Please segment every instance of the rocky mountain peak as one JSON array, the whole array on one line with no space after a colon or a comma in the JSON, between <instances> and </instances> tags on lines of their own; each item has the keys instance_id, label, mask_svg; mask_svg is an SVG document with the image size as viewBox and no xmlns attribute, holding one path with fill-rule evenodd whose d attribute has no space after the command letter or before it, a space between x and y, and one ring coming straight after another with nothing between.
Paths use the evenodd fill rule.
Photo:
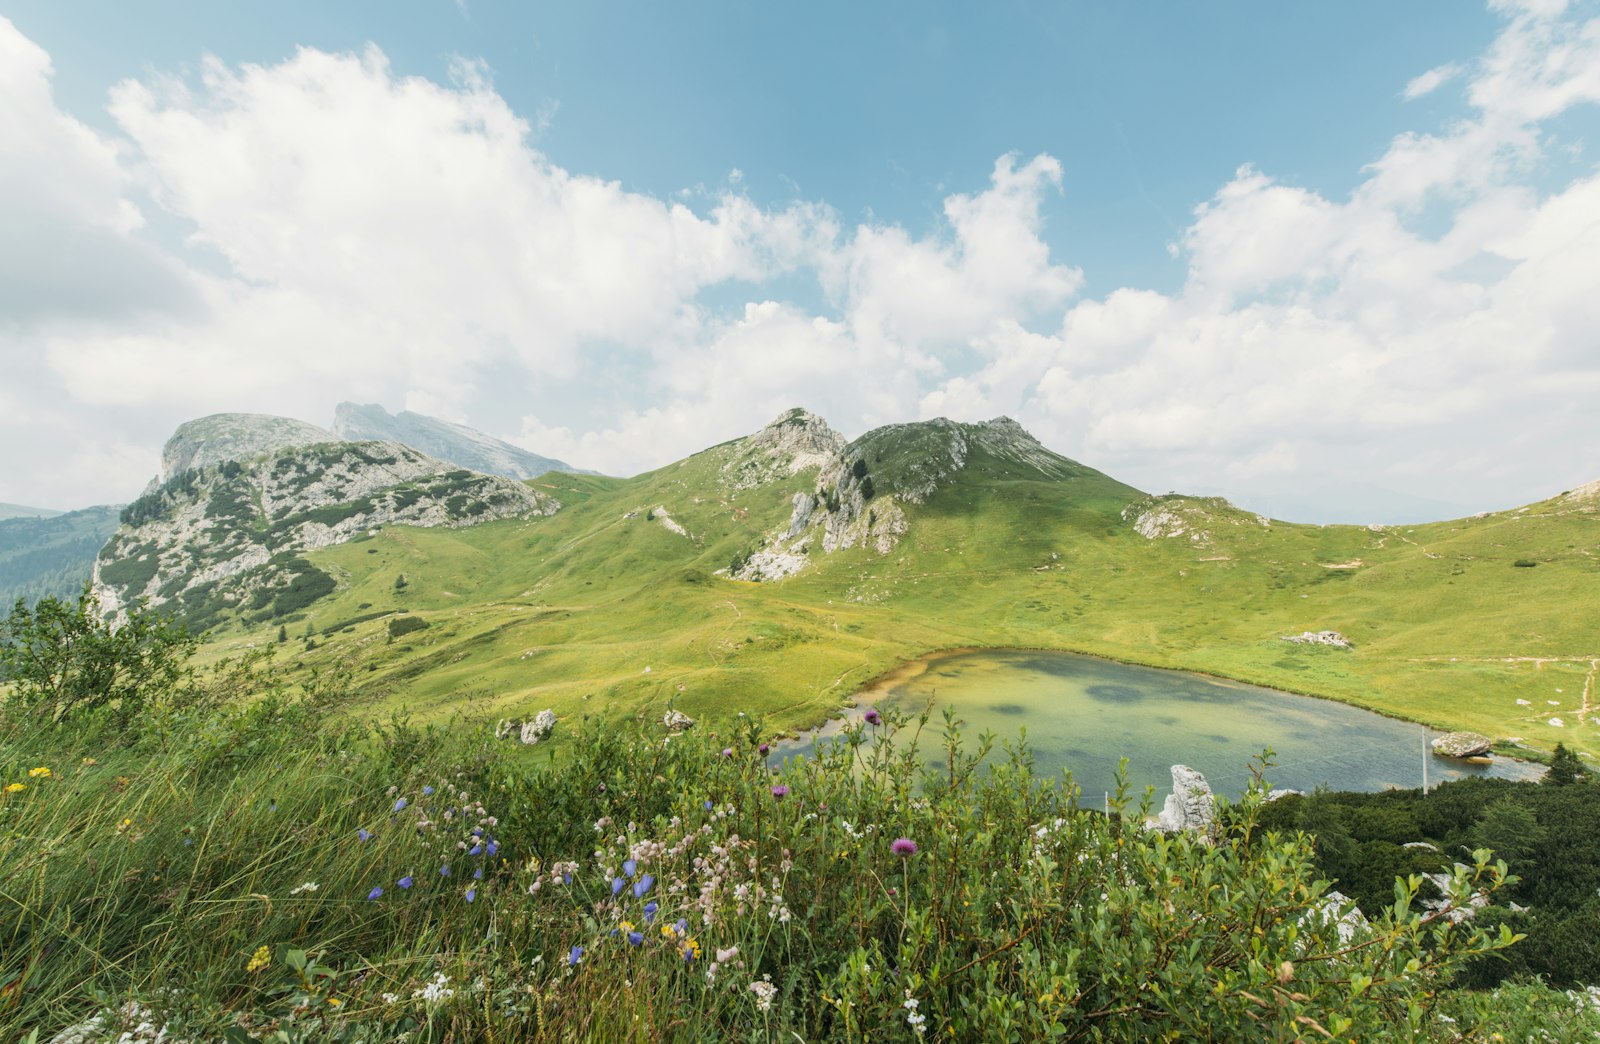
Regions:
<instances>
[{"instance_id":1,"label":"rocky mountain peak","mask_svg":"<svg viewBox=\"0 0 1600 1044\"><path fill-rule=\"evenodd\" d=\"M228 461L243 461L271 452L309 445L338 441L334 434L324 429L295 419L271 415L244 413L219 413L189 421L179 426L164 446L160 473L153 485L161 485L185 471L219 464Z\"/></svg>"},{"instance_id":2,"label":"rocky mountain peak","mask_svg":"<svg viewBox=\"0 0 1600 1044\"><path fill-rule=\"evenodd\" d=\"M792 408L756 433L728 445L733 451L721 469L733 491L751 488L771 481L829 465L847 445L845 438L830 427L824 419L802 408Z\"/></svg>"},{"instance_id":3,"label":"rocky mountain peak","mask_svg":"<svg viewBox=\"0 0 1600 1044\"><path fill-rule=\"evenodd\" d=\"M420 451L434 458L484 473L519 479L533 478L550 471L589 474L562 461L536 454L463 425L408 411L391 414L381 405L344 402L336 406L333 434L352 441L377 440L396 442Z\"/></svg>"}]
</instances>

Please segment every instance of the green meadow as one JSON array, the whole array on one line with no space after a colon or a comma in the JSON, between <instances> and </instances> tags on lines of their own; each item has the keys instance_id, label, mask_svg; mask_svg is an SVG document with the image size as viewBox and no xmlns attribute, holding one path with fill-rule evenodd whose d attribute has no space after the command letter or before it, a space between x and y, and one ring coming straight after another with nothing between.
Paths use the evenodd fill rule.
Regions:
<instances>
[{"instance_id":1,"label":"green meadow","mask_svg":"<svg viewBox=\"0 0 1600 1044\"><path fill-rule=\"evenodd\" d=\"M467 701L485 715L512 717L551 707L558 715L660 713L671 705L699 719L758 713L790 731L816 724L841 709L862 686L899 665L937 649L1009 646L1069 650L1328 697L1444 729L1472 729L1538 753L1559 743L1600 754L1600 729L1587 707L1599 702L1600 518L1596 500L1565 496L1471 519L1382 528L1264 523L1216 499L1166 499L1188 528L1178 536L1146 538L1122 512L1143 494L1079 464L1063 479L980 451L925 502L904 504L909 530L891 551L813 549L809 567L781 581L754 583L718 574L788 521L791 496L816 488L812 471L739 491L726 478L741 449L736 441L629 480L552 473L531 482L566 505L556 516L454 529L393 528L307 556L339 581L336 592L285 621L280 666L294 678L350 670L353 708L375 716L402 708L424 720L447 715ZM207 654L217 658L277 640L279 621L249 629L233 624L216 634ZM1339 630L1353 649L1290 644L1281 635ZM896 448L878 446L873 473L892 472ZM391 637L391 623L403 615L427 622L424 627Z\"/></svg>"}]
</instances>

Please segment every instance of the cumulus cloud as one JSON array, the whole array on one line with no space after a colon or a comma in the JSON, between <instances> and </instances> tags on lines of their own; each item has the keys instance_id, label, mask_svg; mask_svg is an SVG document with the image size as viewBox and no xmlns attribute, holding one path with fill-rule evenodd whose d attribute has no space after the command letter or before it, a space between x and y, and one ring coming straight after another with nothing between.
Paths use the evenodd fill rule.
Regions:
<instances>
[{"instance_id":1,"label":"cumulus cloud","mask_svg":"<svg viewBox=\"0 0 1600 1044\"><path fill-rule=\"evenodd\" d=\"M376 47L352 55L302 49L275 64L234 66L208 58L191 79L149 77L116 85L109 104L118 134L101 136L54 106L49 56L0 19L0 222L36 224L0 249L0 307L14 383L0 395L0 441L18 466L0 500L33 488L78 503L136 493L166 432L186 417L228 408L280 412L324 423L337 400L380 401L471 422L477 404L523 419L512 435L531 449L619 474L640 471L751 430L793 404L812 407L848 433L915 416L1017 416L1054 447L1143 487L1225 491L1262 510L1301 511L1282 491L1298 487L1310 518L1399 511L1389 489L1480 508L1544 495L1600 472L1600 462L1549 450L1600 442L1600 412L1572 405L1600 390L1592 332L1600 326L1600 175L1549 184L1550 120L1600 99L1600 24L1550 2L1502 3L1503 28L1485 55L1425 71L1402 88L1413 99L1458 79L1470 109L1450 124L1397 135L1344 199L1322 194L1247 161L1198 208L1172 245L1187 271L1175 292L1126 287L1084 299L1082 268L1051 255L1044 214L1072 180L1054 156L1009 156L944 199L940 222L919 231L868 220L848 227L821 202L762 208L742 194L736 171L722 191L658 198L565 170L537 148L539 127L510 109L481 63L457 61L447 83L398 75ZM182 247L162 249L146 224L153 213L185 234ZM20 454L32 423L60 434L56 448ZM820 310L784 298L792 279L816 284Z\"/></svg>"}]
</instances>

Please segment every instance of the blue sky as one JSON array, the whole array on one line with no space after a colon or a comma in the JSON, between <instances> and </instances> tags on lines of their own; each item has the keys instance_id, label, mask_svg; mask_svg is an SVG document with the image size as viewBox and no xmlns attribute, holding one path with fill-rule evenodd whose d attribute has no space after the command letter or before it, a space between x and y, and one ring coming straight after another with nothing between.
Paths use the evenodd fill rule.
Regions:
<instances>
[{"instance_id":1,"label":"blue sky","mask_svg":"<svg viewBox=\"0 0 1600 1044\"><path fill-rule=\"evenodd\" d=\"M137 493L171 427L195 414L246 408L324 423L345 397L446 415L581 465L628 474L754 428L791 402L815 408L847 434L916 417L1016 415L1053 448L1145 488L1220 492L1261 511L1312 521L1402 520L1507 506L1600 477L1597 422L1571 396L1596 390L1600 363L1583 301L1597 290L1594 169L1599 32L1594 4L1091 5L1087 4L529 5L476 2L232 5L0 2L16 60L12 164L35 239L0 247L0 271L36 288L0 312L0 348L17 380L0 450L25 463L0 474L0 500L71 506ZM20 452L40 428L62 433L56 450Z\"/></svg>"}]
</instances>

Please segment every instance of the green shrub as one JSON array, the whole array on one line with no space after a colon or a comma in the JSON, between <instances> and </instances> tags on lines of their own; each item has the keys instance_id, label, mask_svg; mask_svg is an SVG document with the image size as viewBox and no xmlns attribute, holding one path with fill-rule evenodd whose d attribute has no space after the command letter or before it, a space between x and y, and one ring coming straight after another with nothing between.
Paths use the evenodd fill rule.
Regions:
<instances>
[{"instance_id":1,"label":"green shrub","mask_svg":"<svg viewBox=\"0 0 1600 1044\"><path fill-rule=\"evenodd\" d=\"M403 615L391 618L388 622L387 627L389 638L392 640L411 633L425 629L429 626L428 622L420 616L412 615Z\"/></svg>"}]
</instances>

